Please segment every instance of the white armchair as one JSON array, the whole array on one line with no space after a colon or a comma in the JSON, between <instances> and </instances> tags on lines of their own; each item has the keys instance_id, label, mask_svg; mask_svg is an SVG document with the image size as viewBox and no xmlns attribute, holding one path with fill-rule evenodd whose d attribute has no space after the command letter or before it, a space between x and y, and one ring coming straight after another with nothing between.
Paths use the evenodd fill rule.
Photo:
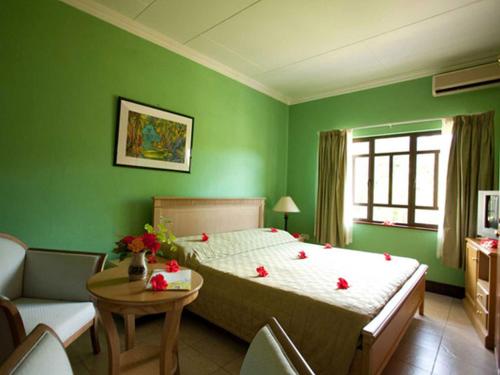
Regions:
<instances>
[{"instance_id":1,"label":"white armchair","mask_svg":"<svg viewBox=\"0 0 500 375\"><path fill-rule=\"evenodd\" d=\"M11 375L31 375L46 374L69 375L73 374L72 368L64 347L62 343L52 329L45 325L40 324L30 333L24 341L20 344L0 367L0 374Z\"/></svg>"},{"instance_id":2,"label":"white armchair","mask_svg":"<svg viewBox=\"0 0 500 375\"><path fill-rule=\"evenodd\" d=\"M276 319L273 316L257 333L253 339L246 354L240 371L240 375L251 375L255 374L264 375L314 375L314 373Z\"/></svg>"},{"instance_id":3,"label":"white armchair","mask_svg":"<svg viewBox=\"0 0 500 375\"><path fill-rule=\"evenodd\" d=\"M107 254L37 249L30 249L18 239L9 235L0 233L0 337L5 338L0 341L0 364L15 349L38 324L42 323L52 328L66 347L88 329L90 329L93 350L96 355L100 350L97 333L97 322L96 313L86 288L86 281L93 274L102 270Z\"/></svg>"}]
</instances>

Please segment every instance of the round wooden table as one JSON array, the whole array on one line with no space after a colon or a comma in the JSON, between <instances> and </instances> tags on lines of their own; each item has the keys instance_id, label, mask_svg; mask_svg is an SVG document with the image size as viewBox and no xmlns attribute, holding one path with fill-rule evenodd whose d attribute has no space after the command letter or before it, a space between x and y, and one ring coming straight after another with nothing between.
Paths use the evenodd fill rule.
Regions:
<instances>
[{"instance_id":1,"label":"round wooden table","mask_svg":"<svg viewBox=\"0 0 500 375\"><path fill-rule=\"evenodd\" d=\"M178 373L178 365L177 346L180 321L183 307L196 300L204 279L196 272L192 270L191 291L154 291L144 289L153 269L164 269L165 265L158 263L148 265L148 278L144 280L129 282L127 270L128 266L127 262L122 262L125 264L101 272L94 275L87 281L87 288L91 295L106 334L109 360L108 365L109 374L118 375L125 363L129 366L131 361L137 360L140 356L133 346L135 326L135 315L143 315L161 313L166 313L159 350L160 358L160 374L164 375ZM125 321L126 351L121 352L118 332L111 313L123 314ZM158 353L158 349L154 350L149 348L144 352L154 356Z\"/></svg>"}]
</instances>

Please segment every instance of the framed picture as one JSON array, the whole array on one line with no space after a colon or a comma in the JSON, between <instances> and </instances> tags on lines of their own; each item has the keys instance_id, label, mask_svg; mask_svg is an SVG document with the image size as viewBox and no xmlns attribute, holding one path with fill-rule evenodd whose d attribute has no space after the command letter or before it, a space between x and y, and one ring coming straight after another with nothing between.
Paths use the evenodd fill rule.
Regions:
<instances>
[{"instance_id":1,"label":"framed picture","mask_svg":"<svg viewBox=\"0 0 500 375\"><path fill-rule=\"evenodd\" d=\"M115 156L115 165L157 169L185 172L190 173L194 118L189 116L146 105L123 98L119 98L119 107Z\"/></svg>"}]
</instances>

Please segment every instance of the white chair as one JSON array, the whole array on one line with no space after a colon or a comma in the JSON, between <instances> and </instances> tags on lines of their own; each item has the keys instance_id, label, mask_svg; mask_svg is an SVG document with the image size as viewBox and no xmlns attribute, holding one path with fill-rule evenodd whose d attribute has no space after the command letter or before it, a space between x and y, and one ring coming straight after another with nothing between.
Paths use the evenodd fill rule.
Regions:
<instances>
[{"instance_id":1,"label":"white chair","mask_svg":"<svg viewBox=\"0 0 500 375\"><path fill-rule=\"evenodd\" d=\"M40 324L30 333L24 341L20 344L0 367L0 374L11 375L36 375L40 374L69 375L73 374L72 368L64 347L62 343L52 329L45 325Z\"/></svg>"},{"instance_id":2,"label":"white chair","mask_svg":"<svg viewBox=\"0 0 500 375\"><path fill-rule=\"evenodd\" d=\"M290 339L275 318L271 318L269 322L259 330L252 341L246 354L239 375L314 375L314 373Z\"/></svg>"},{"instance_id":3,"label":"white chair","mask_svg":"<svg viewBox=\"0 0 500 375\"><path fill-rule=\"evenodd\" d=\"M29 249L23 242L9 235L0 233L0 338L0 363L17 347L38 324L42 323L52 328L66 348L89 328L93 350L96 355L100 350L97 333L97 322L96 313L86 288L86 281L91 275L102 270L107 254L37 249Z\"/></svg>"}]
</instances>

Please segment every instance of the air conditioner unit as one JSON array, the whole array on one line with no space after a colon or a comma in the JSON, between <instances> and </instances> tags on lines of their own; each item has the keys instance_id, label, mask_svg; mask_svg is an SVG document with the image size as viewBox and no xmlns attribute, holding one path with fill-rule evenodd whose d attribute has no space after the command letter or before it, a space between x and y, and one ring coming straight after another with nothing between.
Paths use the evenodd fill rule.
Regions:
<instances>
[{"instance_id":1,"label":"air conditioner unit","mask_svg":"<svg viewBox=\"0 0 500 375\"><path fill-rule=\"evenodd\" d=\"M440 74L433 76L433 96L440 96L475 90L500 85L500 62L497 62L464 69Z\"/></svg>"}]
</instances>

